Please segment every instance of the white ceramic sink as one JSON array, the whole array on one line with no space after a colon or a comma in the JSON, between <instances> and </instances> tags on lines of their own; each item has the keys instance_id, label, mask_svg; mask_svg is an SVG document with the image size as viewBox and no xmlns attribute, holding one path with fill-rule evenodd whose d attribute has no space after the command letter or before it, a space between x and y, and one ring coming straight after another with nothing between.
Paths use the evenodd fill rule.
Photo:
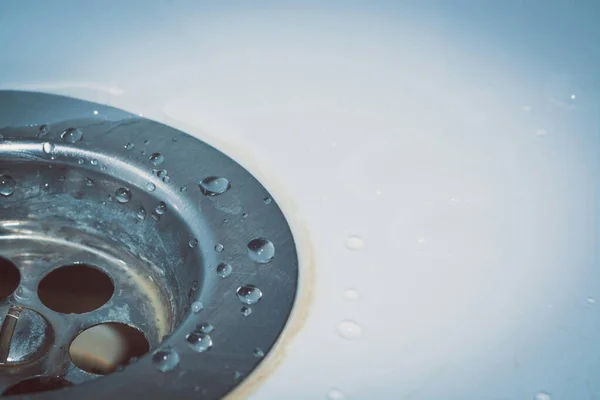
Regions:
<instances>
[{"instance_id":1,"label":"white ceramic sink","mask_svg":"<svg viewBox=\"0 0 600 400\"><path fill-rule=\"evenodd\" d=\"M288 216L299 245L303 278L296 310L277 349L231 397L258 400L355 399L408 400L579 400L600 398L600 255L599 251L600 113L600 28L600 5L593 2L471 2L419 1L321 2L52 1L0 2L0 89L23 89L62 94L119 107L191 133L233 157L262 181Z\"/></svg>"}]
</instances>

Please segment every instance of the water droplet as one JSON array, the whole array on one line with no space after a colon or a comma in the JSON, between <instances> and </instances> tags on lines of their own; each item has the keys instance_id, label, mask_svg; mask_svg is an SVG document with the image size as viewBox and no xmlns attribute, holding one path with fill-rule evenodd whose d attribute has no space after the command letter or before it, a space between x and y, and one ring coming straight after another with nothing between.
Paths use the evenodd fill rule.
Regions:
<instances>
[{"instance_id":1,"label":"water droplet","mask_svg":"<svg viewBox=\"0 0 600 400\"><path fill-rule=\"evenodd\" d=\"M122 204L129 202L131 198L131 193L129 189L125 188L118 188L115 193L115 197L118 202Z\"/></svg>"},{"instance_id":2,"label":"water droplet","mask_svg":"<svg viewBox=\"0 0 600 400\"><path fill-rule=\"evenodd\" d=\"M331 389L327 394L327 396L328 400L342 400L346 399L346 396L340 391L335 389Z\"/></svg>"},{"instance_id":3,"label":"water droplet","mask_svg":"<svg viewBox=\"0 0 600 400\"><path fill-rule=\"evenodd\" d=\"M194 331L186 336L186 340L189 344L193 350L199 353L204 352L208 350L212 347L213 343L212 339L208 334L198 331Z\"/></svg>"},{"instance_id":4,"label":"water droplet","mask_svg":"<svg viewBox=\"0 0 600 400\"><path fill-rule=\"evenodd\" d=\"M204 322L206 323L197 324L197 330L203 333L208 334L214 331L215 328L214 327L212 324Z\"/></svg>"},{"instance_id":5,"label":"water droplet","mask_svg":"<svg viewBox=\"0 0 600 400\"><path fill-rule=\"evenodd\" d=\"M263 350L259 348L255 348L253 352L253 354L256 358L260 358L264 357L265 354Z\"/></svg>"},{"instance_id":6,"label":"water droplet","mask_svg":"<svg viewBox=\"0 0 600 400\"><path fill-rule=\"evenodd\" d=\"M79 158L77 161L78 164L81 165L86 161L82 158Z\"/></svg>"},{"instance_id":7,"label":"water droplet","mask_svg":"<svg viewBox=\"0 0 600 400\"><path fill-rule=\"evenodd\" d=\"M273 243L267 239L263 238L257 238L250 241L247 246L247 251L249 256L251 260L258 263L263 264L269 263L275 256L275 247Z\"/></svg>"},{"instance_id":8,"label":"water droplet","mask_svg":"<svg viewBox=\"0 0 600 400\"><path fill-rule=\"evenodd\" d=\"M230 264L224 263L220 263L222 264L219 264L216 270L217 270L217 274L222 278L226 278L230 276L232 272L232 267Z\"/></svg>"},{"instance_id":9,"label":"water droplet","mask_svg":"<svg viewBox=\"0 0 600 400\"><path fill-rule=\"evenodd\" d=\"M204 195L209 196L213 196L220 195L226 192L231 187L230 183L226 178L218 177L211 176L203 179L199 184L200 189Z\"/></svg>"},{"instance_id":10,"label":"water droplet","mask_svg":"<svg viewBox=\"0 0 600 400\"><path fill-rule=\"evenodd\" d=\"M234 376L234 380L237 381L241 379L243 375L241 372L237 371L235 371Z\"/></svg>"},{"instance_id":11,"label":"water droplet","mask_svg":"<svg viewBox=\"0 0 600 400\"><path fill-rule=\"evenodd\" d=\"M167 170L163 169L156 171L156 175L160 178L163 178L167 176L168 172Z\"/></svg>"},{"instance_id":12,"label":"water droplet","mask_svg":"<svg viewBox=\"0 0 600 400\"><path fill-rule=\"evenodd\" d=\"M187 186L183 186L180 188L180 192L187 192L187 188L188 190Z\"/></svg>"},{"instance_id":13,"label":"water droplet","mask_svg":"<svg viewBox=\"0 0 600 400\"><path fill-rule=\"evenodd\" d=\"M242 216L243 219L245 219L249 216L248 215L247 213L243 213Z\"/></svg>"},{"instance_id":14,"label":"water droplet","mask_svg":"<svg viewBox=\"0 0 600 400\"><path fill-rule=\"evenodd\" d=\"M96 110L94 110L93 113L94 115L98 115L99 112Z\"/></svg>"},{"instance_id":15,"label":"water droplet","mask_svg":"<svg viewBox=\"0 0 600 400\"><path fill-rule=\"evenodd\" d=\"M94 181L90 178L86 178L85 181L86 186L88 186L89 187L94 186Z\"/></svg>"},{"instance_id":16,"label":"water droplet","mask_svg":"<svg viewBox=\"0 0 600 400\"><path fill-rule=\"evenodd\" d=\"M135 146L133 143L126 143L124 146L125 149L128 150L133 150Z\"/></svg>"},{"instance_id":17,"label":"water droplet","mask_svg":"<svg viewBox=\"0 0 600 400\"><path fill-rule=\"evenodd\" d=\"M204 308L204 306L202 302L200 302L196 301L198 302L193 302L191 306L192 312L197 314L197 313L201 312Z\"/></svg>"},{"instance_id":18,"label":"water droplet","mask_svg":"<svg viewBox=\"0 0 600 400\"><path fill-rule=\"evenodd\" d=\"M168 349L155 352L152 358L152 362L160 372L170 372L176 369L180 362L180 356L175 350L171 349Z\"/></svg>"},{"instance_id":19,"label":"water droplet","mask_svg":"<svg viewBox=\"0 0 600 400\"><path fill-rule=\"evenodd\" d=\"M110 202L114 201L114 198L110 195L108 195L108 199Z\"/></svg>"},{"instance_id":20,"label":"water droplet","mask_svg":"<svg viewBox=\"0 0 600 400\"><path fill-rule=\"evenodd\" d=\"M217 244L214 246L214 250L219 253L223 251L224 250L224 246L221 244Z\"/></svg>"},{"instance_id":21,"label":"water droplet","mask_svg":"<svg viewBox=\"0 0 600 400\"><path fill-rule=\"evenodd\" d=\"M266 205L271 204L272 200L270 197L267 197L263 199L263 200Z\"/></svg>"},{"instance_id":22,"label":"water droplet","mask_svg":"<svg viewBox=\"0 0 600 400\"><path fill-rule=\"evenodd\" d=\"M247 306L243 306L241 309L241 312L243 316L247 317L251 315L252 314L252 310L251 307Z\"/></svg>"},{"instance_id":23,"label":"water droplet","mask_svg":"<svg viewBox=\"0 0 600 400\"><path fill-rule=\"evenodd\" d=\"M5 197L11 196L14 192L16 187L16 182L10 176L6 175L0 175L0 195L4 196Z\"/></svg>"},{"instance_id":24,"label":"water droplet","mask_svg":"<svg viewBox=\"0 0 600 400\"><path fill-rule=\"evenodd\" d=\"M146 155L147 154L145 150L142 150L141 153L142 155Z\"/></svg>"},{"instance_id":25,"label":"water droplet","mask_svg":"<svg viewBox=\"0 0 600 400\"><path fill-rule=\"evenodd\" d=\"M61 135L61 139L67 143L71 143L72 144L77 142L81 140L83 136L83 132L79 129L75 128L67 128Z\"/></svg>"},{"instance_id":26,"label":"water droplet","mask_svg":"<svg viewBox=\"0 0 600 400\"><path fill-rule=\"evenodd\" d=\"M66 178L64 177L66 176L62 175L58 177L58 179L60 182L64 182Z\"/></svg>"},{"instance_id":27,"label":"water droplet","mask_svg":"<svg viewBox=\"0 0 600 400\"><path fill-rule=\"evenodd\" d=\"M163 164L164 160L164 156L160 153L153 153L150 157L149 159L151 164L155 166L159 166L159 165Z\"/></svg>"},{"instance_id":28,"label":"water droplet","mask_svg":"<svg viewBox=\"0 0 600 400\"><path fill-rule=\"evenodd\" d=\"M167 210L167 206L164 202L160 202L156 208L155 209L155 213L159 215L164 215Z\"/></svg>"},{"instance_id":29,"label":"water droplet","mask_svg":"<svg viewBox=\"0 0 600 400\"><path fill-rule=\"evenodd\" d=\"M363 249L365 244L363 239L357 236L351 236L346 239L346 240L345 244L348 249L354 251L359 251Z\"/></svg>"},{"instance_id":30,"label":"water droplet","mask_svg":"<svg viewBox=\"0 0 600 400\"><path fill-rule=\"evenodd\" d=\"M346 289L343 294L344 299L348 301L355 301L358 299L359 295L358 291L355 289Z\"/></svg>"},{"instance_id":31,"label":"water droplet","mask_svg":"<svg viewBox=\"0 0 600 400\"><path fill-rule=\"evenodd\" d=\"M90 163L95 166L98 165L98 160L96 159L92 159Z\"/></svg>"},{"instance_id":32,"label":"water droplet","mask_svg":"<svg viewBox=\"0 0 600 400\"><path fill-rule=\"evenodd\" d=\"M138 219L143 220L145 220L146 216L146 211L143 206L140 206L138 210L136 215Z\"/></svg>"},{"instance_id":33,"label":"water droplet","mask_svg":"<svg viewBox=\"0 0 600 400\"><path fill-rule=\"evenodd\" d=\"M47 154L51 155L54 151L55 147L52 143L46 142L42 144L42 149L45 154Z\"/></svg>"},{"instance_id":34,"label":"water droplet","mask_svg":"<svg viewBox=\"0 0 600 400\"><path fill-rule=\"evenodd\" d=\"M192 283L192 287L191 287L193 291L194 291L198 290L199 286L199 282L197 281L193 281Z\"/></svg>"},{"instance_id":35,"label":"water droplet","mask_svg":"<svg viewBox=\"0 0 600 400\"><path fill-rule=\"evenodd\" d=\"M243 303L250 305L258 303L262 299L263 294L260 290L253 285L245 285L238 288L236 292L238 299Z\"/></svg>"},{"instance_id":36,"label":"water droplet","mask_svg":"<svg viewBox=\"0 0 600 400\"><path fill-rule=\"evenodd\" d=\"M190 248L194 248L197 247L198 243L198 240L194 238L192 238L191 240L190 238L189 244L188 242Z\"/></svg>"},{"instance_id":37,"label":"water droplet","mask_svg":"<svg viewBox=\"0 0 600 400\"><path fill-rule=\"evenodd\" d=\"M40 138L44 136L48 133L50 132L51 128L49 125L45 124L39 127L38 138Z\"/></svg>"},{"instance_id":38,"label":"water droplet","mask_svg":"<svg viewBox=\"0 0 600 400\"><path fill-rule=\"evenodd\" d=\"M170 177L168 176L163 177L162 179L164 183L169 183L170 181Z\"/></svg>"},{"instance_id":39,"label":"water droplet","mask_svg":"<svg viewBox=\"0 0 600 400\"><path fill-rule=\"evenodd\" d=\"M345 339L350 340L359 340L362 336L362 328L355 321L346 320L339 323L337 329L338 334Z\"/></svg>"},{"instance_id":40,"label":"water droplet","mask_svg":"<svg viewBox=\"0 0 600 400\"><path fill-rule=\"evenodd\" d=\"M534 400L552 400L550 394L547 393L547 392L539 391L535 396Z\"/></svg>"},{"instance_id":41,"label":"water droplet","mask_svg":"<svg viewBox=\"0 0 600 400\"><path fill-rule=\"evenodd\" d=\"M104 165L103 165L99 168L103 171L104 171L108 168Z\"/></svg>"},{"instance_id":42,"label":"water droplet","mask_svg":"<svg viewBox=\"0 0 600 400\"><path fill-rule=\"evenodd\" d=\"M155 212L157 211L152 211L151 216L155 221L160 221L161 217L161 215L157 213Z\"/></svg>"},{"instance_id":43,"label":"water droplet","mask_svg":"<svg viewBox=\"0 0 600 400\"><path fill-rule=\"evenodd\" d=\"M148 140L144 140L144 144L147 145L148 145L150 141Z\"/></svg>"},{"instance_id":44,"label":"water droplet","mask_svg":"<svg viewBox=\"0 0 600 400\"><path fill-rule=\"evenodd\" d=\"M151 192L155 190L156 188L156 187L152 182L148 182L146 185L147 190Z\"/></svg>"},{"instance_id":45,"label":"water droplet","mask_svg":"<svg viewBox=\"0 0 600 400\"><path fill-rule=\"evenodd\" d=\"M593 297L588 297L586 300L587 304L592 305L596 303L596 299Z\"/></svg>"}]
</instances>

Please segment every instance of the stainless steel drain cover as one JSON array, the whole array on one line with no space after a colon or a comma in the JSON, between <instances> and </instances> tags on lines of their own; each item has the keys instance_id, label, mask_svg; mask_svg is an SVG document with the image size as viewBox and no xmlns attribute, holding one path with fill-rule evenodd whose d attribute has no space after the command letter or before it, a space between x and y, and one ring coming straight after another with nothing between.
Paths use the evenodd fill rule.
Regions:
<instances>
[{"instance_id":1,"label":"stainless steel drain cover","mask_svg":"<svg viewBox=\"0 0 600 400\"><path fill-rule=\"evenodd\" d=\"M0 392L8 395L41 392L36 398L87 399L102 398L220 398L242 382L272 348L288 319L296 295L298 264L294 241L285 217L266 189L241 166L215 149L180 131L109 107L60 96L0 90Z\"/></svg>"}]
</instances>

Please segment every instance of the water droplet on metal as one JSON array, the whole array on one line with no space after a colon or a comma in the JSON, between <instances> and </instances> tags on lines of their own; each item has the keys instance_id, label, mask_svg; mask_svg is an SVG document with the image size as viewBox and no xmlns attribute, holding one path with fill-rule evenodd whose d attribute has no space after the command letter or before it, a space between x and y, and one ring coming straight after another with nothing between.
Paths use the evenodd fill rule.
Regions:
<instances>
[{"instance_id":1,"label":"water droplet on metal","mask_svg":"<svg viewBox=\"0 0 600 400\"><path fill-rule=\"evenodd\" d=\"M213 342L211 338L208 334L198 331L194 331L186 336L186 340L193 350L200 353L207 351L213 346Z\"/></svg>"},{"instance_id":2,"label":"water droplet on metal","mask_svg":"<svg viewBox=\"0 0 600 400\"><path fill-rule=\"evenodd\" d=\"M133 143L126 143L124 146L125 149L128 150L133 150L135 146Z\"/></svg>"},{"instance_id":3,"label":"water droplet on metal","mask_svg":"<svg viewBox=\"0 0 600 400\"><path fill-rule=\"evenodd\" d=\"M209 196L213 196L220 195L224 193L229 190L231 186L229 181L225 178L221 177L216 177L212 176L203 179L199 184L200 189L204 195Z\"/></svg>"},{"instance_id":4,"label":"water droplet on metal","mask_svg":"<svg viewBox=\"0 0 600 400\"><path fill-rule=\"evenodd\" d=\"M93 159L90 161L91 165L95 165L94 166L98 165L98 161L97 159Z\"/></svg>"},{"instance_id":5,"label":"water droplet on metal","mask_svg":"<svg viewBox=\"0 0 600 400\"><path fill-rule=\"evenodd\" d=\"M262 299L263 293L258 288L253 285L245 285L238 288L236 292L237 298L243 303L250 305L258 303Z\"/></svg>"},{"instance_id":6,"label":"water droplet on metal","mask_svg":"<svg viewBox=\"0 0 600 400\"><path fill-rule=\"evenodd\" d=\"M45 154L51 155L54 151L55 147L52 143L46 142L42 144L42 149Z\"/></svg>"},{"instance_id":7,"label":"water droplet on metal","mask_svg":"<svg viewBox=\"0 0 600 400\"><path fill-rule=\"evenodd\" d=\"M187 192L187 188L188 190L187 186L183 186L180 188L180 192Z\"/></svg>"},{"instance_id":8,"label":"water droplet on metal","mask_svg":"<svg viewBox=\"0 0 600 400\"><path fill-rule=\"evenodd\" d=\"M201 331L200 332L208 334L209 333L213 332L215 328L212 324L204 322L206 323L197 324L197 330Z\"/></svg>"},{"instance_id":9,"label":"water droplet on metal","mask_svg":"<svg viewBox=\"0 0 600 400\"><path fill-rule=\"evenodd\" d=\"M275 247L273 243L267 239L263 238L257 238L250 241L247 246L247 251L249 256L251 260L258 263L263 264L269 263L275 256Z\"/></svg>"},{"instance_id":10,"label":"water droplet on metal","mask_svg":"<svg viewBox=\"0 0 600 400\"><path fill-rule=\"evenodd\" d=\"M165 183L169 183L171 179L170 178L169 176L166 176L162 178L163 182Z\"/></svg>"},{"instance_id":11,"label":"water droplet on metal","mask_svg":"<svg viewBox=\"0 0 600 400\"><path fill-rule=\"evenodd\" d=\"M226 263L222 263L217 266L217 274L222 278L226 278L230 276L232 272L232 266Z\"/></svg>"},{"instance_id":12,"label":"water droplet on metal","mask_svg":"<svg viewBox=\"0 0 600 400\"><path fill-rule=\"evenodd\" d=\"M159 166L159 165L163 164L164 160L164 156L160 153L153 153L150 157L149 159L151 164L155 166Z\"/></svg>"},{"instance_id":13,"label":"water droplet on metal","mask_svg":"<svg viewBox=\"0 0 600 400\"><path fill-rule=\"evenodd\" d=\"M256 358L260 358L264 357L265 354L263 350L259 348L255 348L253 352L253 354Z\"/></svg>"},{"instance_id":14,"label":"water droplet on metal","mask_svg":"<svg viewBox=\"0 0 600 400\"><path fill-rule=\"evenodd\" d=\"M359 340L362 336L362 329L360 325L353 321L346 320L339 323L337 329L338 334L345 339L350 340Z\"/></svg>"},{"instance_id":15,"label":"water droplet on metal","mask_svg":"<svg viewBox=\"0 0 600 400\"><path fill-rule=\"evenodd\" d=\"M44 136L48 133L49 133L51 129L50 125L44 124L39 127L38 138L40 138Z\"/></svg>"},{"instance_id":16,"label":"water droplet on metal","mask_svg":"<svg viewBox=\"0 0 600 400\"><path fill-rule=\"evenodd\" d=\"M171 349L166 349L154 353L152 358L152 362L160 372L170 372L176 369L180 362L180 356L175 350Z\"/></svg>"},{"instance_id":17,"label":"water droplet on metal","mask_svg":"<svg viewBox=\"0 0 600 400\"><path fill-rule=\"evenodd\" d=\"M136 215L138 219L143 220L145 220L146 216L146 211L143 206L140 206L138 210Z\"/></svg>"},{"instance_id":18,"label":"water droplet on metal","mask_svg":"<svg viewBox=\"0 0 600 400\"><path fill-rule=\"evenodd\" d=\"M246 317L250 316L252 313L252 311L251 307L247 306L243 306L241 309L241 314Z\"/></svg>"},{"instance_id":19,"label":"water droplet on metal","mask_svg":"<svg viewBox=\"0 0 600 400\"><path fill-rule=\"evenodd\" d=\"M94 186L94 181L90 178L85 178L85 182L86 186L90 187Z\"/></svg>"},{"instance_id":20,"label":"water droplet on metal","mask_svg":"<svg viewBox=\"0 0 600 400\"><path fill-rule=\"evenodd\" d=\"M263 200L266 205L271 204L272 200L270 197L267 197L263 199Z\"/></svg>"},{"instance_id":21,"label":"water droplet on metal","mask_svg":"<svg viewBox=\"0 0 600 400\"><path fill-rule=\"evenodd\" d=\"M115 193L115 197L117 201L118 202L122 204L129 202L131 198L131 193L129 189L125 188L118 188Z\"/></svg>"},{"instance_id":22,"label":"water droplet on metal","mask_svg":"<svg viewBox=\"0 0 600 400\"><path fill-rule=\"evenodd\" d=\"M204 308L204 306L202 302L193 302L191 306L192 312L197 314L197 313L201 312Z\"/></svg>"},{"instance_id":23,"label":"water droplet on metal","mask_svg":"<svg viewBox=\"0 0 600 400\"><path fill-rule=\"evenodd\" d=\"M214 246L214 250L219 253L223 251L224 250L224 246L221 244L217 244Z\"/></svg>"},{"instance_id":24,"label":"water droplet on metal","mask_svg":"<svg viewBox=\"0 0 600 400\"><path fill-rule=\"evenodd\" d=\"M168 175L168 171L164 169L161 169L156 171L156 175L160 178L163 178L167 176Z\"/></svg>"},{"instance_id":25,"label":"water droplet on metal","mask_svg":"<svg viewBox=\"0 0 600 400\"><path fill-rule=\"evenodd\" d=\"M146 185L147 190L151 192L155 190L156 188L156 187L152 182L148 182Z\"/></svg>"},{"instance_id":26,"label":"water droplet on metal","mask_svg":"<svg viewBox=\"0 0 600 400\"><path fill-rule=\"evenodd\" d=\"M16 187L16 183L13 179L13 178L7 175L1 175L0 178L0 195L4 196L5 197L11 196L14 192Z\"/></svg>"},{"instance_id":27,"label":"water droplet on metal","mask_svg":"<svg viewBox=\"0 0 600 400\"><path fill-rule=\"evenodd\" d=\"M64 142L73 144L81 140L83 136L83 132L80 129L76 128L68 128L61 134L61 138Z\"/></svg>"},{"instance_id":28,"label":"water droplet on metal","mask_svg":"<svg viewBox=\"0 0 600 400\"><path fill-rule=\"evenodd\" d=\"M198 240L194 238L192 238L191 240L190 238L189 244L188 242L190 248L194 248L197 247L198 243Z\"/></svg>"},{"instance_id":29,"label":"water droplet on metal","mask_svg":"<svg viewBox=\"0 0 600 400\"><path fill-rule=\"evenodd\" d=\"M155 209L155 213L159 215L164 215L167 210L167 206L164 202L160 202Z\"/></svg>"}]
</instances>

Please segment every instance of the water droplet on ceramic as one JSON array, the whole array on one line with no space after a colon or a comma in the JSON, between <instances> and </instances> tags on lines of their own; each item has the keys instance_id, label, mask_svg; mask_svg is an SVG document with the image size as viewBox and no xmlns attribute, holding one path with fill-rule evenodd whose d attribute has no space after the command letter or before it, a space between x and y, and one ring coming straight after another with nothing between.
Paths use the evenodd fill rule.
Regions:
<instances>
[{"instance_id":1,"label":"water droplet on ceramic","mask_svg":"<svg viewBox=\"0 0 600 400\"><path fill-rule=\"evenodd\" d=\"M93 159L90 161L91 165L95 165L94 166L98 165L98 161L97 159Z\"/></svg>"},{"instance_id":2,"label":"water droplet on ceramic","mask_svg":"<svg viewBox=\"0 0 600 400\"><path fill-rule=\"evenodd\" d=\"M122 204L129 202L131 198L131 193L129 189L125 188L118 188L115 193L115 197L117 201L118 202Z\"/></svg>"},{"instance_id":3,"label":"water droplet on ceramic","mask_svg":"<svg viewBox=\"0 0 600 400\"><path fill-rule=\"evenodd\" d=\"M222 263L218 265L217 270L217 274L222 278L226 278L230 276L232 272L232 266L226 263Z\"/></svg>"},{"instance_id":4,"label":"water droplet on ceramic","mask_svg":"<svg viewBox=\"0 0 600 400\"><path fill-rule=\"evenodd\" d=\"M552 400L552 399L549 393L541 391L536 394L534 400Z\"/></svg>"},{"instance_id":5,"label":"water droplet on ceramic","mask_svg":"<svg viewBox=\"0 0 600 400\"><path fill-rule=\"evenodd\" d=\"M52 143L46 142L42 144L42 149L45 154L47 154L51 155L54 151L55 147Z\"/></svg>"},{"instance_id":6,"label":"water droplet on ceramic","mask_svg":"<svg viewBox=\"0 0 600 400\"><path fill-rule=\"evenodd\" d=\"M248 243L247 247L247 251L249 256L251 260L258 263L263 264L269 263L275 256L275 247L273 243L267 239L263 238L255 238Z\"/></svg>"},{"instance_id":7,"label":"water droplet on ceramic","mask_svg":"<svg viewBox=\"0 0 600 400\"><path fill-rule=\"evenodd\" d=\"M159 215L164 215L167 210L167 206L164 202L160 202L155 209L155 213Z\"/></svg>"},{"instance_id":8,"label":"water droplet on ceramic","mask_svg":"<svg viewBox=\"0 0 600 400\"><path fill-rule=\"evenodd\" d=\"M344 299L348 301L355 301L358 299L359 295L358 291L355 289L346 289L343 294Z\"/></svg>"},{"instance_id":9,"label":"water droplet on ceramic","mask_svg":"<svg viewBox=\"0 0 600 400\"><path fill-rule=\"evenodd\" d=\"M209 196L213 196L220 195L224 193L229 190L231 186L229 181L225 178L221 177L216 177L212 176L203 179L199 184L200 189L204 195Z\"/></svg>"},{"instance_id":10,"label":"water droplet on ceramic","mask_svg":"<svg viewBox=\"0 0 600 400\"><path fill-rule=\"evenodd\" d=\"M40 138L44 136L48 133L50 132L51 128L49 125L45 124L39 127L38 138Z\"/></svg>"},{"instance_id":11,"label":"water droplet on ceramic","mask_svg":"<svg viewBox=\"0 0 600 400\"><path fill-rule=\"evenodd\" d=\"M197 247L198 243L198 240L194 238L190 239L190 240L188 244L190 248L194 248Z\"/></svg>"},{"instance_id":12,"label":"water droplet on ceramic","mask_svg":"<svg viewBox=\"0 0 600 400\"><path fill-rule=\"evenodd\" d=\"M180 192L187 192L188 189L187 186L183 186L180 188Z\"/></svg>"},{"instance_id":13,"label":"water droplet on ceramic","mask_svg":"<svg viewBox=\"0 0 600 400\"><path fill-rule=\"evenodd\" d=\"M198 314L196 313L200 313L204 308L204 306L202 302L193 302L191 306L192 312Z\"/></svg>"},{"instance_id":14,"label":"water droplet on ceramic","mask_svg":"<svg viewBox=\"0 0 600 400\"><path fill-rule=\"evenodd\" d=\"M160 153L153 153L150 157L149 159L151 164L155 166L159 166L159 165L163 164L164 160L164 156Z\"/></svg>"},{"instance_id":15,"label":"water droplet on ceramic","mask_svg":"<svg viewBox=\"0 0 600 400\"><path fill-rule=\"evenodd\" d=\"M147 190L151 192L155 190L156 188L156 187L152 182L148 182L146 185Z\"/></svg>"},{"instance_id":16,"label":"water droplet on ceramic","mask_svg":"<svg viewBox=\"0 0 600 400\"><path fill-rule=\"evenodd\" d=\"M359 251L363 249L365 245L364 240L361 238L357 236L351 236L346 239L346 240L345 244L348 249L354 251Z\"/></svg>"},{"instance_id":17,"label":"water droplet on ceramic","mask_svg":"<svg viewBox=\"0 0 600 400\"><path fill-rule=\"evenodd\" d=\"M207 351L213 346L213 342L210 336L206 333L198 331L194 331L186 336L186 340L193 350L200 353Z\"/></svg>"},{"instance_id":18,"label":"water droplet on ceramic","mask_svg":"<svg viewBox=\"0 0 600 400\"><path fill-rule=\"evenodd\" d=\"M217 244L214 246L214 250L219 253L223 251L224 250L224 246L221 244Z\"/></svg>"},{"instance_id":19,"label":"water droplet on ceramic","mask_svg":"<svg viewBox=\"0 0 600 400\"><path fill-rule=\"evenodd\" d=\"M243 306L241 309L241 314L246 317L250 316L252 313L252 311L251 307L247 306Z\"/></svg>"},{"instance_id":20,"label":"water droplet on ceramic","mask_svg":"<svg viewBox=\"0 0 600 400\"><path fill-rule=\"evenodd\" d=\"M337 329L338 334L345 339L350 340L359 340L362 336L362 329L360 325L353 321L346 320L339 323Z\"/></svg>"},{"instance_id":21,"label":"water droplet on ceramic","mask_svg":"<svg viewBox=\"0 0 600 400\"><path fill-rule=\"evenodd\" d=\"M340 391L335 389L331 389L327 394L327 399L330 400L345 400L346 398L346 396Z\"/></svg>"},{"instance_id":22,"label":"water droplet on ceramic","mask_svg":"<svg viewBox=\"0 0 600 400\"><path fill-rule=\"evenodd\" d=\"M124 146L125 149L128 150L133 150L135 146L133 143L126 143Z\"/></svg>"},{"instance_id":23,"label":"water droplet on ceramic","mask_svg":"<svg viewBox=\"0 0 600 400\"><path fill-rule=\"evenodd\" d=\"M83 132L80 129L76 128L68 128L61 134L61 138L64 142L73 144L81 140L83 136Z\"/></svg>"},{"instance_id":24,"label":"water droplet on ceramic","mask_svg":"<svg viewBox=\"0 0 600 400\"><path fill-rule=\"evenodd\" d=\"M270 197L267 197L263 199L263 200L266 205L271 204L272 200Z\"/></svg>"},{"instance_id":25,"label":"water droplet on ceramic","mask_svg":"<svg viewBox=\"0 0 600 400\"><path fill-rule=\"evenodd\" d=\"M143 220L145 220L146 216L146 209L145 211L144 207L140 206L138 210L136 215L138 219Z\"/></svg>"},{"instance_id":26,"label":"water droplet on ceramic","mask_svg":"<svg viewBox=\"0 0 600 400\"><path fill-rule=\"evenodd\" d=\"M154 353L152 358L152 362L160 372L170 372L176 369L180 362L180 356L175 350L171 349L166 349Z\"/></svg>"},{"instance_id":27,"label":"water droplet on ceramic","mask_svg":"<svg viewBox=\"0 0 600 400\"><path fill-rule=\"evenodd\" d=\"M255 348L253 352L253 354L256 358L260 358L264 357L265 354L263 350L259 348Z\"/></svg>"},{"instance_id":28,"label":"water droplet on ceramic","mask_svg":"<svg viewBox=\"0 0 600 400\"><path fill-rule=\"evenodd\" d=\"M250 305L258 303L261 299L263 295L260 289L259 289L253 285L248 284L238 288L236 294L239 300L243 303Z\"/></svg>"},{"instance_id":29,"label":"water droplet on ceramic","mask_svg":"<svg viewBox=\"0 0 600 400\"><path fill-rule=\"evenodd\" d=\"M0 193L3 197L7 197L12 195L14 192L16 187L16 183L13 179L13 178L7 175L1 175L0 178Z\"/></svg>"},{"instance_id":30,"label":"water droplet on ceramic","mask_svg":"<svg viewBox=\"0 0 600 400\"><path fill-rule=\"evenodd\" d=\"M84 164L85 160L83 158L79 158L77 161L78 164L80 165Z\"/></svg>"}]
</instances>

